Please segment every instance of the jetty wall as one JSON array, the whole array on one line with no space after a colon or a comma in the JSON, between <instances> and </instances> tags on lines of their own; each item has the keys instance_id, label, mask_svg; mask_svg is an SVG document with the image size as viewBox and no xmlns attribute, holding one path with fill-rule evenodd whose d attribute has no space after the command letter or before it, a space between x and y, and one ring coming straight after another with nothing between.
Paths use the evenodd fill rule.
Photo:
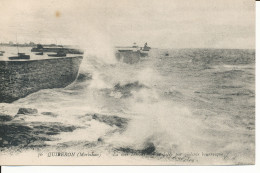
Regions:
<instances>
[{"instance_id":1,"label":"jetty wall","mask_svg":"<svg viewBox=\"0 0 260 173\"><path fill-rule=\"evenodd\" d=\"M78 56L76 57L72 57L56 58L39 60L17 61L0 61L0 102L13 102L13 101L26 96L41 89L61 88L66 86L72 83L76 78L78 74L79 67L81 63L83 56Z\"/></svg>"}]
</instances>

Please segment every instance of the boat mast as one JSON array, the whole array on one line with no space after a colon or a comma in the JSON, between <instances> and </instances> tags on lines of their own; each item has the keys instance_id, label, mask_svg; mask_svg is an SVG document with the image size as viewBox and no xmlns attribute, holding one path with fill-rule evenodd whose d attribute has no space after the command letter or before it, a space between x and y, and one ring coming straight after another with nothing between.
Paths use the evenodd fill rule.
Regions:
<instances>
[{"instance_id":1,"label":"boat mast","mask_svg":"<svg viewBox=\"0 0 260 173\"><path fill-rule=\"evenodd\" d=\"M19 52L19 51L17 39L17 32L16 35L16 43L18 54Z\"/></svg>"}]
</instances>

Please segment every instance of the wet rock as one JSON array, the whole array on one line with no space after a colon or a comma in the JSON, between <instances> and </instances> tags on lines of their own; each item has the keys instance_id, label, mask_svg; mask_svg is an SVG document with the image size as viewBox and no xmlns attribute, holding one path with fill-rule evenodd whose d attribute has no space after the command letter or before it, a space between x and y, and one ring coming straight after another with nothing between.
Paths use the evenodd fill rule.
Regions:
<instances>
[{"instance_id":1,"label":"wet rock","mask_svg":"<svg viewBox=\"0 0 260 173\"><path fill-rule=\"evenodd\" d=\"M61 123L45 122L22 123L21 123L14 122L6 124L2 124L0 127L1 140L0 141L0 147L9 148L9 147L28 148L38 148L46 146L45 141L52 141L56 139L49 135L56 135L61 133L62 132L70 132L74 131L77 127L68 125L65 125Z\"/></svg>"},{"instance_id":2,"label":"wet rock","mask_svg":"<svg viewBox=\"0 0 260 173\"><path fill-rule=\"evenodd\" d=\"M143 150L141 150L142 155L143 154L145 154L149 155L154 153L156 149L153 143L147 143Z\"/></svg>"},{"instance_id":3,"label":"wet rock","mask_svg":"<svg viewBox=\"0 0 260 173\"><path fill-rule=\"evenodd\" d=\"M10 121L14 118L12 116L5 114L0 113L0 121L4 122L6 121Z\"/></svg>"},{"instance_id":4,"label":"wet rock","mask_svg":"<svg viewBox=\"0 0 260 173\"><path fill-rule=\"evenodd\" d=\"M96 120L100 122L105 123L111 126L115 125L116 126L120 128L126 127L128 120L127 118L117 117L119 116L110 116L98 114L93 114L92 117L92 119Z\"/></svg>"},{"instance_id":5,"label":"wet rock","mask_svg":"<svg viewBox=\"0 0 260 173\"><path fill-rule=\"evenodd\" d=\"M100 139L99 137L97 141L99 142L103 142L103 138L100 137Z\"/></svg>"},{"instance_id":6,"label":"wet rock","mask_svg":"<svg viewBox=\"0 0 260 173\"><path fill-rule=\"evenodd\" d=\"M19 120L24 121L25 120L24 115L25 114L17 114L14 116L14 120Z\"/></svg>"},{"instance_id":7,"label":"wet rock","mask_svg":"<svg viewBox=\"0 0 260 173\"><path fill-rule=\"evenodd\" d=\"M33 126L35 130L36 133L43 133L49 135L56 135L60 133L61 132L70 132L74 131L77 127L68 125L64 125L61 123L49 123L47 124L41 124L35 125Z\"/></svg>"},{"instance_id":8,"label":"wet rock","mask_svg":"<svg viewBox=\"0 0 260 173\"><path fill-rule=\"evenodd\" d=\"M43 112L40 114L49 116L53 117L57 117L59 115L52 112Z\"/></svg>"},{"instance_id":9,"label":"wet rock","mask_svg":"<svg viewBox=\"0 0 260 173\"><path fill-rule=\"evenodd\" d=\"M119 83L114 86L114 91L120 92L123 96L124 97L128 97L132 96L131 90L132 91L138 91L143 88L148 88L148 87L142 84L140 84L137 80L136 82L130 83L128 83L124 85L122 85Z\"/></svg>"},{"instance_id":10,"label":"wet rock","mask_svg":"<svg viewBox=\"0 0 260 173\"><path fill-rule=\"evenodd\" d=\"M19 108L17 115L18 114L26 114L24 115L31 114L37 114L38 112L38 110L37 109L27 108Z\"/></svg>"},{"instance_id":11,"label":"wet rock","mask_svg":"<svg viewBox=\"0 0 260 173\"><path fill-rule=\"evenodd\" d=\"M147 143L143 149L133 149L129 147L122 147L116 150L124 152L125 153L129 153L139 155L154 155L159 154L155 152L156 150L156 148L153 143L149 142L150 143Z\"/></svg>"},{"instance_id":12,"label":"wet rock","mask_svg":"<svg viewBox=\"0 0 260 173\"><path fill-rule=\"evenodd\" d=\"M2 124L0 127L0 133L3 140L1 142L0 140L0 145L1 147L16 146L20 145L22 146L26 145L32 140L34 139L28 135L32 130L32 128L20 124L16 124L15 123L11 124Z\"/></svg>"}]
</instances>

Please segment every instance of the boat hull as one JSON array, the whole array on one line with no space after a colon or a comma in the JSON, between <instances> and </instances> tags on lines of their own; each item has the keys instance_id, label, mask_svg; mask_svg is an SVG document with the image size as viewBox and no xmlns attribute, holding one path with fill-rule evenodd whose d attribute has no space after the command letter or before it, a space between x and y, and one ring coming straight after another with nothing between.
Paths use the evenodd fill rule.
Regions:
<instances>
[{"instance_id":1,"label":"boat hull","mask_svg":"<svg viewBox=\"0 0 260 173\"><path fill-rule=\"evenodd\" d=\"M68 54L83 54L85 53L81 50L76 49L62 48L33 48L32 47L31 52L62 52Z\"/></svg>"},{"instance_id":2,"label":"boat hull","mask_svg":"<svg viewBox=\"0 0 260 173\"><path fill-rule=\"evenodd\" d=\"M59 54L48 54L49 57L66 57L66 54L63 55Z\"/></svg>"},{"instance_id":3,"label":"boat hull","mask_svg":"<svg viewBox=\"0 0 260 173\"><path fill-rule=\"evenodd\" d=\"M116 57L118 61L121 61L125 63L130 64L138 63L140 60L141 55L140 51L124 51L122 52L116 52Z\"/></svg>"},{"instance_id":4,"label":"boat hull","mask_svg":"<svg viewBox=\"0 0 260 173\"><path fill-rule=\"evenodd\" d=\"M41 53L35 53L35 55L43 55L43 52L39 52Z\"/></svg>"},{"instance_id":5,"label":"boat hull","mask_svg":"<svg viewBox=\"0 0 260 173\"><path fill-rule=\"evenodd\" d=\"M81 62L83 58L82 56L77 56L75 57L70 57L47 59L38 60L18 61L0 61L0 102L5 102L9 103L26 96L34 92L44 89L60 88L65 87L70 84L76 79Z\"/></svg>"},{"instance_id":6,"label":"boat hull","mask_svg":"<svg viewBox=\"0 0 260 173\"><path fill-rule=\"evenodd\" d=\"M9 57L10 60L15 60L24 59L28 59L26 60L30 59L30 56L28 55L24 55L26 56L17 56Z\"/></svg>"}]
</instances>

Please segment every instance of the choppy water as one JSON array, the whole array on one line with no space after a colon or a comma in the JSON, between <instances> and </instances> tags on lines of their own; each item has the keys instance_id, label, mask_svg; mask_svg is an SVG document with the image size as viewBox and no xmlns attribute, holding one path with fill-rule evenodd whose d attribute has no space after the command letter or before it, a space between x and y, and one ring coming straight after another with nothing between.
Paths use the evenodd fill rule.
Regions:
<instances>
[{"instance_id":1,"label":"choppy water","mask_svg":"<svg viewBox=\"0 0 260 173\"><path fill-rule=\"evenodd\" d=\"M63 89L52 89L42 90L10 104L0 103L0 113L15 116L20 107L37 108L38 114L17 116L10 121L2 122L1 133L7 133L1 139L2 151L6 152L16 151L25 152L32 149L47 151L88 150L101 151L109 155L115 152L124 153L136 153L134 157L171 162L175 164L211 164L215 163L222 164L245 164L254 162L255 112L255 50L183 49L178 50L168 50L154 49L150 52L150 56L139 63L130 65L93 56L86 56L80 68L80 78L69 86ZM165 56L165 52L169 52L169 56ZM202 157L196 157L197 152ZM212 156L212 153L220 156ZM12 136L10 140L7 135Z\"/></svg>"}]
</instances>

